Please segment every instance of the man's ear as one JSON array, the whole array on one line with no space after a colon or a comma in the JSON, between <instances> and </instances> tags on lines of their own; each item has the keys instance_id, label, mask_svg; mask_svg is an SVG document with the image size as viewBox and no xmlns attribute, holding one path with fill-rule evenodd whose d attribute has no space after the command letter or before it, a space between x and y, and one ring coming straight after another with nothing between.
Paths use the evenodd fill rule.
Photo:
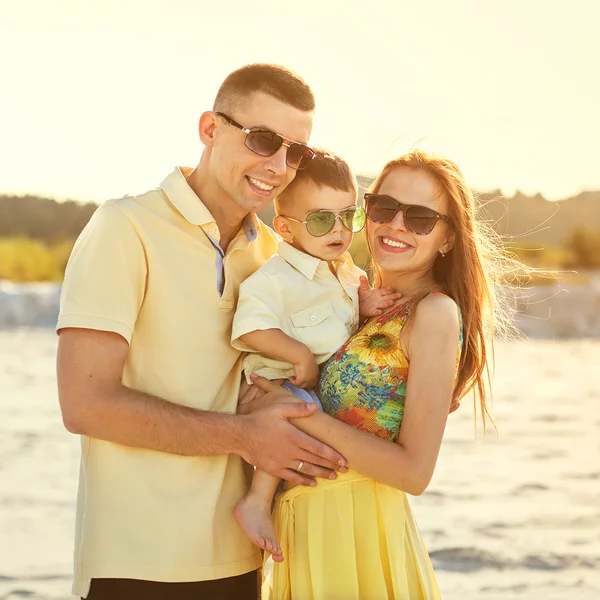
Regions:
<instances>
[{"instance_id":1,"label":"man's ear","mask_svg":"<svg viewBox=\"0 0 600 600\"><path fill-rule=\"evenodd\" d=\"M199 135L200 139L205 146L210 147L214 144L217 123L215 113L208 111L202 114L199 121Z\"/></svg>"},{"instance_id":2,"label":"man's ear","mask_svg":"<svg viewBox=\"0 0 600 600\"><path fill-rule=\"evenodd\" d=\"M294 238L288 223L284 217L279 215L276 215L273 220L273 228L280 236L285 242L292 243Z\"/></svg>"}]
</instances>

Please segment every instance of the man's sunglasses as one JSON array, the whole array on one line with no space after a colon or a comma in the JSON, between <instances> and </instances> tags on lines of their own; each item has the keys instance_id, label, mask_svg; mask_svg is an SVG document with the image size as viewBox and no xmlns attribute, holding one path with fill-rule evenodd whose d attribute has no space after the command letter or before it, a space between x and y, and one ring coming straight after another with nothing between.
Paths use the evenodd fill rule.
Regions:
<instances>
[{"instance_id":1,"label":"man's sunglasses","mask_svg":"<svg viewBox=\"0 0 600 600\"><path fill-rule=\"evenodd\" d=\"M250 128L245 128L230 117L220 112L213 113L223 118L231 125L239 129L246 134L245 143L246 147L257 154L266 157L274 155L282 145L287 147L286 163L291 169L300 170L306 167L309 161L315 157L315 152L307 145L293 141L269 130L258 127Z\"/></svg>"},{"instance_id":2,"label":"man's sunglasses","mask_svg":"<svg viewBox=\"0 0 600 600\"><path fill-rule=\"evenodd\" d=\"M350 207L341 211L337 214L333 212L325 210L320 210L309 213L304 221L299 220L291 217L282 216L291 220L305 225L309 234L314 237L322 237L332 230L337 219L339 218L344 227L352 233L356 233L362 230L365 224L365 212L363 208L359 207Z\"/></svg>"},{"instance_id":3,"label":"man's sunglasses","mask_svg":"<svg viewBox=\"0 0 600 600\"><path fill-rule=\"evenodd\" d=\"M379 223L387 223L393 220L398 212L402 211L406 228L417 235L427 235L431 232L439 220L449 222L449 217L441 214L425 206L419 205L402 204L390 196L378 194L366 193L364 195L366 215L369 220Z\"/></svg>"}]
</instances>

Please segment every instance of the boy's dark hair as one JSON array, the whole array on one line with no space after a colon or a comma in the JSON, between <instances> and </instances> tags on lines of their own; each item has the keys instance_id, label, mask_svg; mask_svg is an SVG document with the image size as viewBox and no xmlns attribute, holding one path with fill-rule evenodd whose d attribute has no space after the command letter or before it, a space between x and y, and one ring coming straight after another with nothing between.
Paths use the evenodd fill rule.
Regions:
<instances>
[{"instance_id":1,"label":"boy's dark hair","mask_svg":"<svg viewBox=\"0 0 600 600\"><path fill-rule=\"evenodd\" d=\"M306 168L298 171L295 177L282 193L275 200L275 209L277 214L281 214L285 209L283 208L291 197L293 190L303 182L311 182L320 188L327 187L340 191L357 192L357 185L355 176L349 166L342 158L330 151L320 148L313 148L316 157L309 161Z\"/></svg>"},{"instance_id":2,"label":"boy's dark hair","mask_svg":"<svg viewBox=\"0 0 600 600\"><path fill-rule=\"evenodd\" d=\"M234 71L228 75L222 84L215 99L213 110L227 113L234 110L242 102L255 92L263 92L297 109L308 112L313 111L315 107L315 101L313 93L307 83L298 75L285 67L271 64L256 63L244 66Z\"/></svg>"}]
</instances>

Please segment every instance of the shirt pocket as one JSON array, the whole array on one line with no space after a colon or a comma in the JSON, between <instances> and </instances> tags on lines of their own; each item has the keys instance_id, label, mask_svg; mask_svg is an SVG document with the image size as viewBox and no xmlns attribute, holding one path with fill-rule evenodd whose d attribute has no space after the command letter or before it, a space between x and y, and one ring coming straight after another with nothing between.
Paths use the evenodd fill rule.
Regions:
<instances>
[{"instance_id":1,"label":"shirt pocket","mask_svg":"<svg viewBox=\"0 0 600 600\"><path fill-rule=\"evenodd\" d=\"M295 313L290 316L295 338L309 347L319 362L325 360L339 348L348 338L350 333L349 328L336 313L330 303L326 302Z\"/></svg>"}]
</instances>

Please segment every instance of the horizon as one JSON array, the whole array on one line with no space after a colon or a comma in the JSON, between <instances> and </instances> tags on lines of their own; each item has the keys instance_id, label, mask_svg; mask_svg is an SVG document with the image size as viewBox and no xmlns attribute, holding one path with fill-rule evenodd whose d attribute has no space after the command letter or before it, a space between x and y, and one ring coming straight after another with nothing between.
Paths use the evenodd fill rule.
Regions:
<instances>
[{"instance_id":1,"label":"horizon","mask_svg":"<svg viewBox=\"0 0 600 600\"><path fill-rule=\"evenodd\" d=\"M483 194L499 191L504 198L520 193L558 200L600 190L597 142L600 137L600 82L594 76L600 45L594 28L600 17L600 6L584 0L575 0L567 6L551 7L539 0L522 3L517 0L483 4L470 0L405 7L381 0L372 3L306 0L302 12L286 18L275 0L261 0L249 6L238 1L205 8L190 0L179 0L150 7L139 0L109 0L96 7L70 0L24 0L18 4L0 2L0 52L5 92L0 113L0 193L99 203L107 199L143 192L157 185L175 165L196 165L202 149L195 130L202 110L210 109L219 85L230 71L249 62L275 62L297 71L315 91L317 108L311 144L328 147L343 156L357 173L373 177L387 160L416 146L454 159L472 188Z\"/></svg>"},{"instance_id":2,"label":"horizon","mask_svg":"<svg viewBox=\"0 0 600 600\"><path fill-rule=\"evenodd\" d=\"M598 194L598 201L600 201L600 189L590 189L580 190L575 194L559 198L549 198L545 196L540 192L527 193L522 190L516 189L511 195L504 194L500 188L485 190L472 190L477 196L485 196L492 195L494 200L499 199L509 200L514 198L520 196L530 199L540 198L545 201L550 202L562 202L576 199L583 195L592 194ZM42 200L54 201L58 203L67 202L74 202L80 204L94 204L99 205L106 201L118 199L116 197L97 200L69 197L59 197L48 195L41 195L29 192L23 192L19 193L13 192L0 191L0 198L5 197L25 198L26 197L38 198ZM376 175L367 175L357 172L356 177L360 177L374 179ZM122 196L128 194L120 194Z\"/></svg>"}]
</instances>

